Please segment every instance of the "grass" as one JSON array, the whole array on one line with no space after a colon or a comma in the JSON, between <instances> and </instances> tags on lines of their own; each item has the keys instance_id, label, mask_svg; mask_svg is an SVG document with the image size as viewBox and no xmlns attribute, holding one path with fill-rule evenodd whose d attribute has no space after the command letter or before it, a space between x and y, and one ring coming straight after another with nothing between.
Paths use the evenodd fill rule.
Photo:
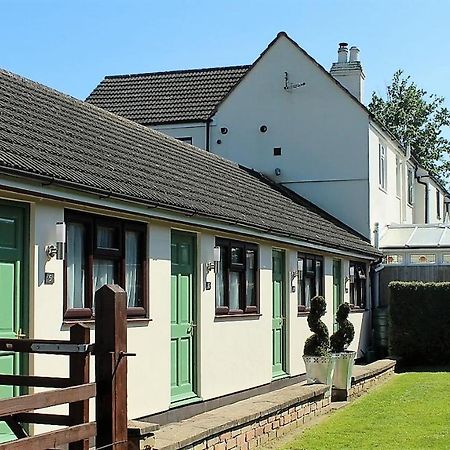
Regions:
<instances>
[{"instance_id":1,"label":"grass","mask_svg":"<svg viewBox=\"0 0 450 450\"><path fill-rule=\"evenodd\" d=\"M415 372L397 375L383 386L362 398L357 400L351 405L336 412L318 424L306 430L294 440L280 448L284 450L354 449L450 449L450 373L438 372Z\"/></svg>"}]
</instances>

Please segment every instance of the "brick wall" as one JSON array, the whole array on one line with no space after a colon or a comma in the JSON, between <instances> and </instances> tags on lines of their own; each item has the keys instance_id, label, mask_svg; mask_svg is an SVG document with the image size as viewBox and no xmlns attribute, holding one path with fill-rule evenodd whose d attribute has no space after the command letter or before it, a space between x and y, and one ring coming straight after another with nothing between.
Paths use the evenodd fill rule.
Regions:
<instances>
[{"instance_id":1,"label":"brick wall","mask_svg":"<svg viewBox=\"0 0 450 450\"><path fill-rule=\"evenodd\" d=\"M363 395L376 386L383 383L393 376L395 367L391 367L391 368L372 377L367 378L360 380L353 384L349 391L348 395L348 399L352 400L359 397Z\"/></svg>"},{"instance_id":2,"label":"brick wall","mask_svg":"<svg viewBox=\"0 0 450 450\"><path fill-rule=\"evenodd\" d=\"M268 416L260 418L254 421L224 432L220 434L196 443L191 446L185 448L185 450L204 450L208 449L217 450L248 450L263 445L269 441L281 436L309 422L313 417L329 412L331 399L321 396L305 403L290 407Z\"/></svg>"}]
</instances>

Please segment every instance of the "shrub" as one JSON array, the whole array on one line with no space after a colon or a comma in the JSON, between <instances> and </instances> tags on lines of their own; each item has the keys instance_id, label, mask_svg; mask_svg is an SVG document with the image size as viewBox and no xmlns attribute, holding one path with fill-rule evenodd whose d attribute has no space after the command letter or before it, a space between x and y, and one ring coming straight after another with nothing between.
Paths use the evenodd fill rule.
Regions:
<instances>
[{"instance_id":1,"label":"shrub","mask_svg":"<svg viewBox=\"0 0 450 450\"><path fill-rule=\"evenodd\" d=\"M389 326L390 354L402 357L407 364L450 364L450 283L396 282L389 283L390 293L390 301L389 310L390 322Z\"/></svg>"},{"instance_id":2,"label":"shrub","mask_svg":"<svg viewBox=\"0 0 450 450\"><path fill-rule=\"evenodd\" d=\"M345 351L345 350L352 341L355 333L353 324L348 320L348 316L350 311L350 307L348 303L342 303L339 307L336 313L336 320L338 324L338 330L330 337L330 341L331 349L332 353L340 353Z\"/></svg>"},{"instance_id":3,"label":"shrub","mask_svg":"<svg viewBox=\"0 0 450 450\"><path fill-rule=\"evenodd\" d=\"M320 296L316 296L311 301L311 306L307 321L310 329L314 334L306 340L304 348L304 356L325 356L329 354L329 335L327 326L319 319L326 313L326 302L324 298Z\"/></svg>"}]
</instances>

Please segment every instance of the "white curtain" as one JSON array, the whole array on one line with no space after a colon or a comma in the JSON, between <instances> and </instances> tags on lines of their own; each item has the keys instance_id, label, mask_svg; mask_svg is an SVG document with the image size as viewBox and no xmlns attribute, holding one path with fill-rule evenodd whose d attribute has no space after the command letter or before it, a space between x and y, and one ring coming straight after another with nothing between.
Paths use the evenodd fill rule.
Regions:
<instances>
[{"instance_id":1,"label":"white curtain","mask_svg":"<svg viewBox=\"0 0 450 450\"><path fill-rule=\"evenodd\" d=\"M137 232L127 231L125 235L125 262L126 266L125 271L125 289L127 293L128 302L128 306L140 306L139 302L138 281L138 272L140 268L138 257L138 247L139 237Z\"/></svg>"},{"instance_id":2,"label":"white curtain","mask_svg":"<svg viewBox=\"0 0 450 450\"><path fill-rule=\"evenodd\" d=\"M93 265L93 297L95 300L95 292L105 284L112 284L116 283L115 277L117 272L115 265L116 265L115 261L106 259L95 259ZM111 228L103 227L97 227L97 246L105 248L111 247L112 235Z\"/></svg>"},{"instance_id":3,"label":"white curtain","mask_svg":"<svg viewBox=\"0 0 450 450\"><path fill-rule=\"evenodd\" d=\"M252 250L247 250L246 253L246 306L256 306L255 299L255 252Z\"/></svg>"},{"instance_id":4,"label":"white curtain","mask_svg":"<svg viewBox=\"0 0 450 450\"><path fill-rule=\"evenodd\" d=\"M225 306L224 291L224 285L225 255L225 251L223 247L220 247L220 256L219 269L217 273L216 272L215 283L216 305L218 307Z\"/></svg>"},{"instance_id":5,"label":"white curtain","mask_svg":"<svg viewBox=\"0 0 450 450\"><path fill-rule=\"evenodd\" d=\"M75 223L68 223L67 226L67 308L83 308L85 305L85 229L84 225Z\"/></svg>"},{"instance_id":6,"label":"white curtain","mask_svg":"<svg viewBox=\"0 0 450 450\"><path fill-rule=\"evenodd\" d=\"M116 284L115 275L116 272L115 267L115 261L111 260L101 259L95 259L93 265L93 294L95 299L95 292L99 289L106 284Z\"/></svg>"},{"instance_id":7,"label":"white curtain","mask_svg":"<svg viewBox=\"0 0 450 450\"><path fill-rule=\"evenodd\" d=\"M239 302L240 280L240 272L236 272L230 271L229 274L229 310L235 310L239 309Z\"/></svg>"}]
</instances>

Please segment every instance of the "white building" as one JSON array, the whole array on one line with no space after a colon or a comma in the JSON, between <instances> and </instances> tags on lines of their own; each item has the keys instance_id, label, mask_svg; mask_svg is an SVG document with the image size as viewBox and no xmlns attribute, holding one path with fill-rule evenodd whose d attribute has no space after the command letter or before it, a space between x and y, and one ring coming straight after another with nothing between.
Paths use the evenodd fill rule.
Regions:
<instances>
[{"instance_id":1,"label":"white building","mask_svg":"<svg viewBox=\"0 0 450 450\"><path fill-rule=\"evenodd\" d=\"M274 390L282 382L298 382L304 374L302 348L309 333L306 314L311 296L322 293L330 304L324 320L332 331L334 307L345 300L354 304L351 320L357 332L352 348L364 357L370 334L370 266L382 255L369 242L321 209L260 174L155 131L12 74L0 70L0 306L0 337L12 338L21 334L32 338L67 339L69 326L78 321L92 327L94 291L105 283L118 283L128 291L128 350L138 355L128 361L128 397L130 418L146 416L189 403L218 399L225 405L231 394L264 386ZM15 354L1 353L0 372L68 377L68 366L49 355L31 355L25 366ZM65 223L66 259L59 260L46 254L47 245L58 242L56 223ZM220 253L215 275L213 268L216 252ZM358 276L349 278L350 266ZM1 396L12 395L10 391L0 391Z\"/></svg>"},{"instance_id":2,"label":"white building","mask_svg":"<svg viewBox=\"0 0 450 450\"><path fill-rule=\"evenodd\" d=\"M282 31L251 66L242 66L106 77L88 97L88 102L188 142L263 173L277 182L300 194L376 243L377 235L382 234L390 223L441 222L445 219L447 191L434 178L422 176L416 161L370 113L363 103L365 77L359 58L359 50L355 47L348 49L346 44L340 44L337 61L328 72ZM427 184L427 201L424 186L420 182Z\"/></svg>"}]
</instances>

